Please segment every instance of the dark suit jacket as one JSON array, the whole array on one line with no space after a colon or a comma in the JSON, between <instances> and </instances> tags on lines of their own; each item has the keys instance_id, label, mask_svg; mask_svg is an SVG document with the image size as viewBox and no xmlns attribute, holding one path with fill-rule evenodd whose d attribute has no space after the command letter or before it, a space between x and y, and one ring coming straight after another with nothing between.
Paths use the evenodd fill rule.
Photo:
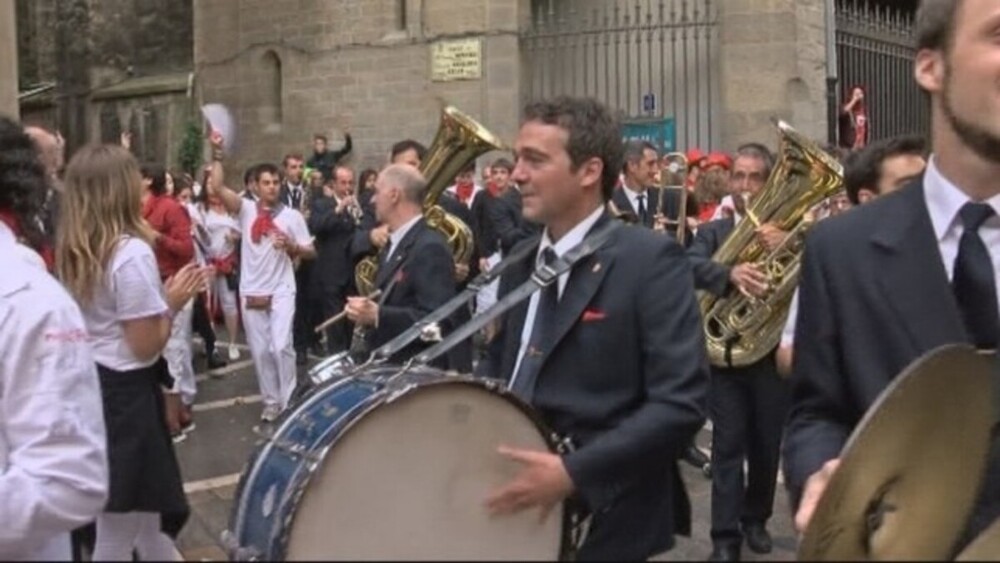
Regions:
<instances>
[{"instance_id":1,"label":"dark suit jacket","mask_svg":"<svg viewBox=\"0 0 1000 563\"><path fill-rule=\"evenodd\" d=\"M578 448L563 459L580 497L596 516L581 559L643 559L672 547L674 534L690 532L690 505L675 462L704 421L708 379L700 317L694 294L690 267L680 246L673 240L639 228L624 226L595 254L575 265L559 303L554 340L545 351L532 402L549 424L561 435L571 437ZM503 343L500 356L492 358L492 375L510 379L516 360L529 303L528 299L507 314L497 339ZM502 276L501 295L526 281L535 267L534 253ZM649 291L664 297L656 300L639 299ZM606 213L597 225L613 220Z\"/></svg>"},{"instance_id":2,"label":"dark suit jacket","mask_svg":"<svg viewBox=\"0 0 1000 563\"><path fill-rule=\"evenodd\" d=\"M335 213L337 203L334 198L321 197L314 199L308 223L309 230L315 237L315 245L317 253L312 275L314 291L329 292L346 292L352 280L354 270L350 255L350 246L356 226L354 221L349 213Z\"/></svg>"},{"instance_id":3,"label":"dark suit jacket","mask_svg":"<svg viewBox=\"0 0 1000 563\"><path fill-rule=\"evenodd\" d=\"M491 206L489 212L498 237L501 250L504 254L509 254L512 248L520 242L528 239L542 232L542 227L526 220L523 215L522 195L516 187L509 187L496 201L496 205Z\"/></svg>"},{"instance_id":4,"label":"dark suit jacket","mask_svg":"<svg viewBox=\"0 0 1000 563\"><path fill-rule=\"evenodd\" d=\"M784 448L785 476L795 504L808 477L829 460L838 457L850 433L886 386L915 359L940 345L969 342L941 257L925 201L923 183L919 181L897 192L816 225L807 238L800 282L800 307L795 339L793 377L793 403ZM995 462L983 497L995 501L989 517L980 509L980 527L998 515L1000 480ZM994 440L994 461L998 451Z\"/></svg>"},{"instance_id":5,"label":"dark suit jacket","mask_svg":"<svg viewBox=\"0 0 1000 563\"><path fill-rule=\"evenodd\" d=\"M735 227L734 218L724 218L700 225L687 252L693 271L696 289L705 290L716 296L724 296L731 288L730 278L731 267L712 261L712 257L730 235Z\"/></svg>"},{"instance_id":6,"label":"dark suit jacket","mask_svg":"<svg viewBox=\"0 0 1000 563\"><path fill-rule=\"evenodd\" d=\"M456 293L453 275L453 262L451 252L442 236L431 228L421 219L406 234L393 252L388 263L380 263L375 282L376 287L383 291L381 302L378 328L372 332L371 349L377 348L399 335L419 320L448 301ZM427 346L419 340L390 360L402 363L418 353ZM442 326L442 332L447 332L449 326Z\"/></svg>"},{"instance_id":7,"label":"dark suit jacket","mask_svg":"<svg viewBox=\"0 0 1000 563\"><path fill-rule=\"evenodd\" d=\"M676 220L679 216L681 200L679 192L672 190L662 190L650 187L647 191L647 219L642 225L651 229L655 223L654 217L660 210L660 199L662 193L663 199L662 213L670 220ZM638 219L638 209L634 208L623 188L616 188L613 193L612 198L616 207L621 211L630 213ZM688 199L688 217L697 216L697 205L692 195ZM688 229L685 239L687 247L692 244L693 233ZM676 228L670 226L666 232L676 238Z\"/></svg>"},{"instance_id":8,"label":"dark suit jacket","mask_svg":"<svg viewBox=\"0 0 1000 563\"><path fill-rule=\"evenodd\" d=\"M312 198L311 197L309 187L303 182L301 190L302 192L298 207L291 205L293 204L290 187L286 182L283 182L279 192L279 199L283 205L290 207L297 210L301 213L305 213L306 209L308 209Z\"/></svg>"},{"instance_id":9,"label":"dark suit jacket","mask_svg":"<svg viewBox=\"0 0 1000 563\"><path fill-rule=\"evenodd\" d=\"M473 223L472 227L475 234L478 252L480 257L488 257L499 251L499 238L491 215L492 207L496 205L496 200L487 189L483 189L474 196L471 209Z\"/></svg>"}]
</instances>

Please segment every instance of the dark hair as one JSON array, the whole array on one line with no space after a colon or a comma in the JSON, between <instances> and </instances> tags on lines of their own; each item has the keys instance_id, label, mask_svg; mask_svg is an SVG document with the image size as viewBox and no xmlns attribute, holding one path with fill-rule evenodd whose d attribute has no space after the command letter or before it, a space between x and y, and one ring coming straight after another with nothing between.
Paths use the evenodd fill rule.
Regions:
<instances>
[{"instance_id":1,"label":"dark hair","mask_svg":"<svg viewBox=\"0 0 1000 563\"><path fill-rule=\"evenodd\" d=\"M153 195L158 196L166 195L166 171L164 167L158 164L152 163L146 163L141 165L140 172L143 179L151 181L150 190Z\"/></svg>"},{"instance_id":2,"label":"dark hair","mask_svg":"<svg viewBox=\"0 0 1000 563\"><path fill-rule=\"evenodd\" d=\"M296 160L304 162L305 160L303 156L299 153L290 153L285 155L282 161L282 165L283 167L287 166L290 160Z\"/></svg>"},{"instance_id":3,"label":"dark hair","mask_svg":"<svg viewBox=\"0 0 1000 563\"><path fill-rule=\"evenodd\" d=\"M391 149L390 160L391 161L401 154L410 150L415 150L421 162L425 158L427 150L423 144L411 139L404 140L394 144Z\"/></svg>"},{"instance_id":4,"label":"dark hair","mask_svg":"<svg viewBox=\"0 0 1000 563\"><path fill-rule=\"evenodd\" d=\"M635 163L643 159L646 150L651 150L658 153L656 146L649 142L644 140L631 139L625 142L623 147L624 155L623 154L624 161L621 170L626 171L628 163Z\"/></svg>"},{"instance_id":5,"label":"dark hair","mask_svg":"<svg viewBox=\"0 0 1000 563\"><path fill-rule=\"evenodd\" d=\"M514 168L514 164L510 160L506 158L500 158L492 163L491 168L495 169L500 168L506 169L508 173L512 173Z\"/></svg>"},{"instance_id":6,"label":"dark hair","mask_svg":"<svg viewBox=\"0 0 1000 563\"><path fill-rule=\"evenodd\" d=\"M915 33L918 49L942 50L947 51L953 42L956 22L961 0L921 0L915 19Z\"/></svg>"},{"instance_id":7,"label":"dark hair","mask_svg":"<svg viewBox=\"0 0 1000 563\"><path fill-rule=\"evenodd\" d=\"M281 171L276 165L269 163L262 163L253 167L254 175L254 181L258 183L264 173L270 173L279 179L281 176Z\"/></svg>"},{"instance_id":8,"label":"dark hair","mask_svg":"<svg viewBox=\"0 0 1000 563\"><path fill-rule=\"evenodd\" d=\"M855 205L859 205L859 194L862 189L877 191L882 175L882 166L885 161L896 156L909 155L926 156L926 141L920 136L898 136L881 140L871 144L863 149L850 154L846 159L844 165L844 177L845 189L850 200Z\"/></svg>"},{"instance_id":9,"label":"dark hair","mask_svg":"<svg viewBox=\"0 0 1000 563\"><path fill-rule=\"evenodd\" d=\"M740 157L744 157L755 158L764 162L765 166L765 176L769 176L774 167L775 161L774 156L768 148L762 144L754 142L750 142L739 146L735 152L733 162Z\"/></svg>"},{"instance_id":10,"label":"dark hair","mask_svg":"<svg viewBox=\"0 0 1000 563\"><path fill-rule=\"evenodd\" d=\"M314 137L314 141L317 140L321 140L325 143L328 143L328 139L325 135L319 134L315 134Z\"/></svg>"},{"instance_id":11,"label":"dark hair","mask_svg":"<svg viewBox=\"0 0 1000 563\"><path fill-rule=\"evenodd\" d=\"M574 170L578 169L586 161L592 158L599 158L603 164L601 183L602 195L606 201L611 198L621 170L623 158L622 129L619 121L605 105L591 98L578 98L561 96L546 100L530 103L524 110L524 122L536 121L565 129L568 133L567 150Z\"/></svg>"},{"instance_id":12,"label":"dark hair","mask_svg":"<svg viewBox=\"0 0 1000 563\"><path fill-rule=\"evenodd\" d=\"M377 171L369 168L364 170L360 175L358 180L357 193L359 194L364 191L369 177L378 175Z\"/></svg>"},{"instance_id":13,"label":"dark hair","mask_svg":"<svg viewBox=\"0 0 1000 563\"><path fill-rule=\"evenodd\" d=\"M43 237L36 220L41 212L49 186L47 173L35 145L19 123L7 117L0 117L0 209L12 213L19 223L20 234L30 246L36 249L40 248Z\"/></svg>"},{"instance_id":14,"label":"dark hair","mask_svg":"<svg viewBox=\"0 0 1000 563\"><path fill-rule=\"evenodd\" d=\"M251 181L255 182L257 177L256 172L257 165L254 165L247 168L244 173L243 180L243 186L246 187Z\"/></svg>"}]
</instances>

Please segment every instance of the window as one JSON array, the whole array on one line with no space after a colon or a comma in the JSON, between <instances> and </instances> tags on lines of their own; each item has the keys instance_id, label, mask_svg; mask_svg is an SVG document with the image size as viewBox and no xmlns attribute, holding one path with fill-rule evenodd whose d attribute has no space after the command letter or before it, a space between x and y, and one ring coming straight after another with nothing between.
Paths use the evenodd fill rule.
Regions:
<instances>
[{"instance_id":1,"label":"window","mask_svg":"<svg viewBox=\"0 0 1000 563\"><path fill-rule=\"evenodd\" d=\"M261 90L261 120L265 125L278 126L282 125L282 81L281 62L277 52L269 51L262 56L261 82L263 86Z\"/></svg>"},{"instance_id":2,"label":"window","mask_svg":"<svg viewBox=\"0 0 1000 563\"><path fill-rule=\"evenodd\" d=\"M396 0L397 5L396 14L396 29L402 31L407 31L407 0Z\"/></svg>"}]
</instances>

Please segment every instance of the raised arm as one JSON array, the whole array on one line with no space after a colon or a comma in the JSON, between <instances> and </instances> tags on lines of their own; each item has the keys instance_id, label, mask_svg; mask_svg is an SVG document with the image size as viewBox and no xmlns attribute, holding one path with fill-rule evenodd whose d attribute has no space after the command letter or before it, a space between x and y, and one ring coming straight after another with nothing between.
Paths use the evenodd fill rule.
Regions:
<instances>
[{"instance_id":1,"label":"raised arm","mask_svg":"<svg viewBox=\"0 0 1000 563\"><path fill-rule=\"evenodd\" d=\"M205 187L209 194L220 198L228 212L235 214L239 213L244 200L236 192L225 186L224 169L222 161L225 141L221 134L213 130L209 138L212 148L212 162L210 166L211 171Z\"/></svg>"}]
</instances>

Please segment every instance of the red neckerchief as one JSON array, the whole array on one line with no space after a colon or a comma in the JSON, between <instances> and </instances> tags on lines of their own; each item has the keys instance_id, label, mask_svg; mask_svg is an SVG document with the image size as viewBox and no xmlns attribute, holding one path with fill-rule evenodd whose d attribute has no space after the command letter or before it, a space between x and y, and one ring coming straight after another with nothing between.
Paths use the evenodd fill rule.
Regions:
<instances>
[{"instance_id":1,"label":"red neckerchief","mask_svg":"<svg viewBox=\"0 0 1000 563\"><path fill-rule=\"evenodd\" d=\"M473 194L474 190L474 184L470 182L468 183L460 183L456 184L456 194L460 202L467 205Z\"/></svg>"},{"instance_id":2,"label":"red neckerchief","mask_svg":"<svg viewBox=\"0 0 1000 563\"><path fill-rule=\"evenodd\" d=\"M4 223L12 232L16 240L23 243L23 233L20 222L17 217L12 211L5 209L0 209L0 222ZM49 272L54 272L55 260L54 250L51 245L43 244L38 248L34 248L42 258Z\"/></svg>"},{"instance_id":3,"label":"red neckerchief","mask_svg":"<svg viewBox=\"0 0 1000 563\"><path fill-rule=\"evenodd\" d=\"M278 206L273 209L268 209L258 202L257 207L258 213L251 229L251 239L254 244L260 243L261 238L268 235L273 232L281 233L281 231L274 222L274 217L281 212L281 206Z\"/></svg>"},{"instance_id":4,"label":"red neckerchief","mask_svg":"<svg viewBox=\"0 0 1000 563\"><path fill-rule=\"evenodd\" d=\"M717 209L719 205L719 202L707 202L700 205L699 216L699 220L702 222L706 222L711 220Z\"/></svg>"},{"instance_id":5,"label":"red neckerchief","mask_svg":"<svg viewBox=\"0 0 1000 563\"><path fill-rule=\"evenodd\" d=\"M495 197L499 197L501 193L500 186L495 182L492 181L487 183L487 189L491 196Z\"/></svg>"}]
</instances>

